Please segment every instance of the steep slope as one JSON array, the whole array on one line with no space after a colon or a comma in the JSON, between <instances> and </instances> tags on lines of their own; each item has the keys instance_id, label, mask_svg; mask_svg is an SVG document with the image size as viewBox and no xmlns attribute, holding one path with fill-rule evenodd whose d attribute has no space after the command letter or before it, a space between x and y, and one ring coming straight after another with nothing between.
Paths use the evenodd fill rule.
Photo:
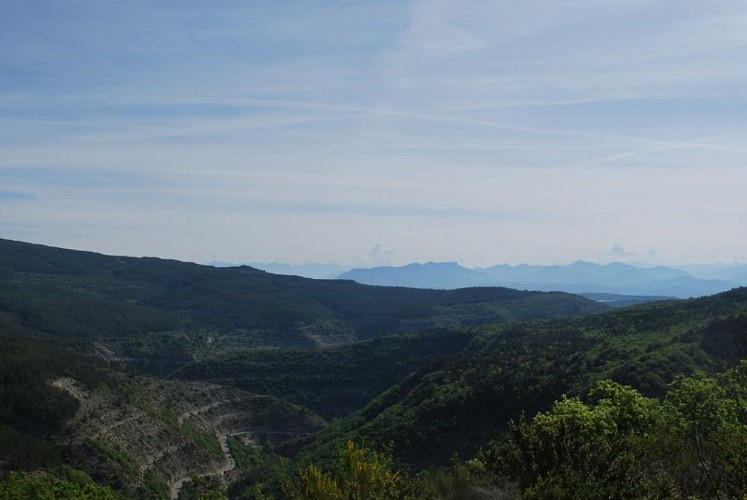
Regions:
<instances>
[{"instance_id":1,"label":"steep slope","mask_svg":"<svg viewBox=\"0 0 747 500\"><path fill-rule=\"evenodd\" d=\"M223 355L189 364L173 374L174 378L185 380L201 380L232 386L252 392L268 394L301 405L328 419L343 417L362 407L377 395L399 382L431 360L455 355L468 346L474 334L466 329L449 330L384 337L334 349L316 350L294 350L248 351Z\"/></svg>"},{"instance_id":2,"label":"steep slope","mask_svg":"<svg viewBox=\"0 0 747 500\"><path fill-rule=\"evenodd\" d=\"M90 390L72 378L58 377L49 383L70 394L80 402L80 409L55 439L66 447L69 463L90 473L94 478L123 490L141 495L148 490L162 491L166 486L174 497L185 481L195 476L214 476L227 485L241 477L226 447L227 436L272 430L302 429L317 430L324 422L305 410L270 397L253 394L212 384L170 382L142 379L129 383L125 392L123 383L114 394L100 389Z\"/></svg>"},{"instance_id":3,"label":"steep slope","mask_svg":"<svg viewBox=\"0 0 747 500\"><path fill-rule=\"evenodd\" d=\"M660 395L675 375L691 373L694 369L720 370L747 356L747 289L737 289L717 296L686 301L650 304L580 319L562 320L480 327L470 346L457 356L432 362L378 397L352 416L332 424L312 439L304 452L306 459L321 460L342 440L350 438L375 443L393 442L396 454L404 461L421 466L447 463L453 453L469 457L479 448L505 431L507 423L524 412L530 415L545 409L562 394L584 393L595 381L606 378L632 385L648 395Z\"/></svg>"},{"instance_id":4,"label":"steep slope","mask_svg":"<svg viewBox=\"0 0 747 500\"><path fill-rule=\"evenodd\" d=\"M0 343L0 478L8 471L54 469L63 464L83 470L99 482L140 498L164 497L175 494L184 482L195 476L214 476L219 482L230 483L242 476L225 447L229 437L239 435L248 438L258 434L257 442L270 432L280 431L283 439L314 431L324 424L323 420L307 410L266 395L259 395L215 384L185 381L163 381L119 371L103 362L81 356L67 350L2 334ZM289 428L296 434L287 435Z\"/></svg>"},{"instance_id":5,"label":"steep slope","mask_svg":"<svg viewBox=\"0 0 747 500\"><path fill-rule=\"evenodd\" d=\"M479 324L548 317L570 317L602 311L605 307L586 299L562 293L537 293L495 288L443 291L367 286L340 280L317 280L271 274L247 267L219 268L152 258L114 257L0 239L0 313L9 322L63 344L113 359L134 361L158 373L167 373L197 357L265 347L310 349L340 345L389 334L471 324Z\"/></svg>"}]
</instances>

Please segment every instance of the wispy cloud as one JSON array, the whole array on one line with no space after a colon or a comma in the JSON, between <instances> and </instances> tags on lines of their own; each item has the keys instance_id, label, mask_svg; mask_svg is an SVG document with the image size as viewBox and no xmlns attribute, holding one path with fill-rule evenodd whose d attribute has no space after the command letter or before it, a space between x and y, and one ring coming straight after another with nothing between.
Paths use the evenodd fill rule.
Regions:
<instances>
[{"instance_id":1,"label":"wispy cloud","mask_svg":"<svg viewBox=\"0 0 747 500\"><path fill-rule=\"evenodd\" d=\"M214 3L155 4L141 0L130 3L66 4L9 0L0 5L0 203L0 230L18 234L19 227L37 228L28 239L123 253L167 253L174 249L160 238L181 242L184 258L214 260L341 261L383 244L397 260L457 259L487 265L500 261L563 261L612 248L657 248L657 260L686 253L707 260L747 259L747 214L739 187L745 185L747 74L747 7L740 1L648 0L587 0L356 2Z\"/></svg>"},{"instance_id":2,"label":"wispy cloud","mask_svg":"<svg viewBox=\"0 0 747 500\"><path fill-rule=\"evenodd\" d=\"M35 200L35 195L25 192L18 191L0 190L0 202L5 201L24 201Z\"/></svg>"}]
</instances>

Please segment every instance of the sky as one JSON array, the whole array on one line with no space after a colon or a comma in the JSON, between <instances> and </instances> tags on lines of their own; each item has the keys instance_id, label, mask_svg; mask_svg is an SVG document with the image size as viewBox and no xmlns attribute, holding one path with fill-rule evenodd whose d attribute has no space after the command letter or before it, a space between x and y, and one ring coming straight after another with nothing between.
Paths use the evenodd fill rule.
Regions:
<instances>
[{"instance_id":1,"label":"sky","mask_svg":"<svg viewBox=\"0 0 747 500\"><path fill-rule=\"evenodd\" d=\"M367 266L453 260L472 267L506 263L563 264L579 259L650 264L747 263L747 1L730 0L322 1L146 1L0 0L0 237L118 255L157 256L199 262L312 262Z\"/></svg>"}]
</instances>

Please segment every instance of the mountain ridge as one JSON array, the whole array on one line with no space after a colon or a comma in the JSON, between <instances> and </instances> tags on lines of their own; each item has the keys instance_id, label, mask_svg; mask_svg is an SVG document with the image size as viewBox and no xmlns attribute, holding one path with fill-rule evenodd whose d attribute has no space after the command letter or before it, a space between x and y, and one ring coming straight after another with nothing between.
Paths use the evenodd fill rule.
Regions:
<instances>
[{"instance_id":1,"label":"mountain ridge","mask_svg":"<svg viewBox=\"0 0 747 500\"><path fill-rule=\"evenodd\" d=\"M436 289L451 289L469 286L503 286L517 289L551 291L564 291L570 293L609 293L623 295L643 295L685 298L716 294L746 284L747 278L740 275L741 267L734 266L735 274L729 275L733 279L711 279L694 276L682 269L663 266L643 267L617 262L598 264L580 260L567 265L537 265L521 264L517 265L501 264L485 268L466 268L455 262L430 262L423 264L410 264L403 266L388 266L369 268L356 268L337 276L342 279L351 279L360 283L384 286L405 286Z\"/></svg>"},{"instance_id":2,"label":"mountain ridge","mask_svg":"<svg viewBox=\"0 0 747 500\"><path fill-rule=\"evenodd\" d=\"M114 358L150 359L157 365L151 368L158 371L174 369L195 356L237 349L277 348L312 349L341 345L384 335L466 325L584 314L603 311L605 307L585 298L562 293L526 292L497 287L454 290L430 290L362 285L348 280L317 280L295 276L277 275L249 267L218 268L168 259L109 256L0 239L0 310L17 324L48 335L60 342L82 346L91 351L111 351Z\"/></svg>"}]
</instances>

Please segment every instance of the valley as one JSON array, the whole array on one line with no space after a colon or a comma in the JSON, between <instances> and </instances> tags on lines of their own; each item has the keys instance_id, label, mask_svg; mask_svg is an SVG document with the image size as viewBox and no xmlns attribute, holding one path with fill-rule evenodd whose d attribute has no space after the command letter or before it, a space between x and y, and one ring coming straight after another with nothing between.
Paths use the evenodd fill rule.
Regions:
<instances>
[{"instance_id":1,"label":"valley","mask_svg":"<svg viewBox=\"0 0 747 500\"><path fill-rule=\"evenodd\" d=\"M607 426L595 403L621 405L620 393L651 409L689 395L671 384L712 384L724 410L704 442L717 444L747 435L747 422L726 403L743 392L739 362L747 358L747 288L696 299L662 300L612 309L596 301L566 293L487 288L432 290L368 286L346 281L285 277L247 268L215 268L174 261L109 256L0 240L0 374L3 406L0 414L1 488L23 488L38 480L52 487L86 488L124 498L196 498L206 494L234 498L328 498L332 490L312 496L311 477L319 488L354 488L347 466L369 468L395 498L486 498L487 491L515 491L531 498L545 486L521 472L534 458L513 459L530 449L514 440L531 435L535 447L547 437L533 436L532 418L553 419L569 400ZM710 470L701 466L697 449L691 463L669 455L654 458L672 468L654 473L644 467L655 453L633 439L613 445L630 451L626 472L638 474L641 489L654 477L672 498L683 492L705 496L739 491L741 453L710 455L723 479L706 481ZM658 411L651 410L661 431L646 434L663 440L656 449L690 445ZM568 487L576 476L556 476L550 463L545 473ZM607 399L588 399L603 386ZM42 470L46 480L22 474Z\"/></svg>"}]
</instances>

